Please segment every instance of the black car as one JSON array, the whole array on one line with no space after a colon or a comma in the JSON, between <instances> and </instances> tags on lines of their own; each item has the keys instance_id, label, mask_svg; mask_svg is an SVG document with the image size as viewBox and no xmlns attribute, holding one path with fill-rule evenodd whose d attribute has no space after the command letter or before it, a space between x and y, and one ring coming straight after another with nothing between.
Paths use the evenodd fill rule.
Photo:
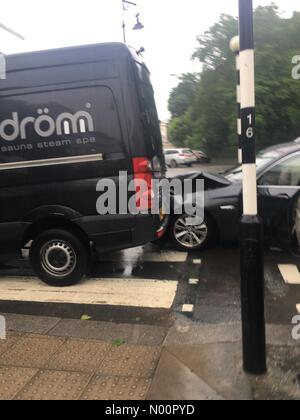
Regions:
<instances>
[{"instance_id":1,"label":"black car","mask_svg":"<svg viewBox=\"0 0 300 420\"><path fill-rule=\"evenodd\" d=\"M13 55L6 57L7 71L6 79L0 82L0 254L13 254L29 244L31 262L36 272L42 280L52 285L64 286L76 283L87 272L91 246L100 252L137 246L155 239L160 226L159 217L151 214L149 200L145 200L144 214L135 214L118 211L112 214L99 213L97 205L102 190L98 189L98 181L108 179L115 186L117 195L124 190L126 206L133 193L127 189L131 182L137 183L142 179L150 185L153 178L158 178L164 173L165 167L159 123L149 71L137 53L123 44L108 43ZM128 175L120 177L120 171Z\"/></svg>"},{"instance_id":2,"label":"black car","mask_svg":"<svg viewBox=\"0 0 300 420\"><path fill-rule=\"evenodd\" d=\"M169 221L168 234L179 249L187 251L193 251L202 249L217 239L223 241L236 241L238 237L238 227L242 212L242 166L238 166L219 175L214 175L207 173L197 173L179 176L182 180L188 178L205 180L205 218L203 223L191 227L190 218L187 214L172 216ZM257 155L257 173L259 213L263 220L266 240L269 244L278 246L287 247L290 240L292 225L292 206L295 199L300 190L300 143L296 141L291 143L281 144L264 150ZM185 197L194 202L194 197Z\"/></svg>"}]
</instances>

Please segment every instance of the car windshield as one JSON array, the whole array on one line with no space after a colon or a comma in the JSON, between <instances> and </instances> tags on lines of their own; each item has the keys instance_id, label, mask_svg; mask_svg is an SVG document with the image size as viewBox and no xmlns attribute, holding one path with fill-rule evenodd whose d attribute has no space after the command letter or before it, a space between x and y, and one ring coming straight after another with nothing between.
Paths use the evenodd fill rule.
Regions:
<instances>
[{"instance_id":1,"label":"car windshield","mask_svg":"<svg viewBox=\"0 0 300 420\"><path fill-rule=\"evenodd\" d=\"M257 157L256 162L257 171L259 171L280 157L280 153L273 151L271 152L263 152L259 153ZM242 181L242 165L233 168L227 171L222 174L225 178L232 182L237 182Z\"/></svg>"}]
</instances>

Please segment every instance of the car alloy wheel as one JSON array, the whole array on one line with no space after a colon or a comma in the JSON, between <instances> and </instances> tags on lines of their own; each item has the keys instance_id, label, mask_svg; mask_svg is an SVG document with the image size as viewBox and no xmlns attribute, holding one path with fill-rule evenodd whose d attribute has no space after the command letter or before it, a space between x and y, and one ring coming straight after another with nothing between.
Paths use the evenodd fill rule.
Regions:
<instances>
[{"instance_id":1,"label":"car alloy wheel","mask_svg":"<svg viewBox=\"0 0 300 420\"><path fill-rule=\"evenodd\" d=\"M178 243L182 247L188 249L197 249L201 247L207 241L208 235L208 225L204 220L202 223L194 225L190 223L191 217L186 215L182 215L184 216L179 217L174 224L173 231L174 238Z\"/></svg>"}]
</instances>

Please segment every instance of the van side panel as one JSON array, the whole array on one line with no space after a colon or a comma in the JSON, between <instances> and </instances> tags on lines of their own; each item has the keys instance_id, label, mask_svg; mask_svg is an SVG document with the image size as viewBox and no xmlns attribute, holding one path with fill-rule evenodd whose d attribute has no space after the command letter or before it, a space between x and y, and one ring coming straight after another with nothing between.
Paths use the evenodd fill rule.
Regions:
<instances>
[{"instance_id":1,"label":"van side panel","mask_svg":"<svg viewBox=\"0 0 300 420\"><path fill-rule=\"evenodd\" d=\"M119 191L119 171L127 171L129 183L133 178L132 158L136 156L147 156L134 79L128 70L133 61L127 49L119 45L103 46L99 45L12 56L7 59L8 79L0 82L0 252L9 252L21 246L26 230L41 219L51 217L69 220L81 229L102 249L112 249L132 246L152 240L156 234L153 216L111 215L99 215L95 207L101 192L97 191L97 184L101 178L113 180ZM144 235L136 232L142 230L144 225Z\"/></svg>"}]
</instances>

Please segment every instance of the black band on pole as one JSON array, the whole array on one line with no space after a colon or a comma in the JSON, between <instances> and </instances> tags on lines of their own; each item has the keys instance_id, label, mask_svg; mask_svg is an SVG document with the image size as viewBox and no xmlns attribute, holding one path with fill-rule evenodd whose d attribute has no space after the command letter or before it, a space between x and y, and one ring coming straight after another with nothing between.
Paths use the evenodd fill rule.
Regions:
<instances>
[{"instance_id":1,"label":"black band on pole","mask_svg":"<svg viewBox=\"0 0 300 420\"><path fill-rule=\"evenodd\" d=\"M243 342L243 360L244 370L248 373L258 375L265 374L267 370L266 357L266 338L265 325L264 302L264 283L263 230L261 221L259 217L251 216L243 216L240 225L241 279L242 320Z\"/></svg>"},{"instance_id":2,"label":"black band on pole","mask_svg":"<svg viewBox=\"0 0 300 420\"><path fill-rule=\"evenodd\" d=\"M242 313L243 347L243 354L244 368L247 373L258 375L266 373L266 343L264 301L264 277L263 232L262 223L257 214L257 191L256 168L255 137L255 94L254 71L254 48L253 25L253 7L252 0L239 0L240 48L241 103L243 171L243 191L244 213L240 225L241 291Z\"/></svg>"},{"instance_id":3,"label":"black band on pole","mask_svg":"<svg viewBox=\"0 0 300 420\"><path fill-rule=\"evenodd\" d=\"M255 133L255 108L242 108L241 111L242 133L241 137L242 147L242 156L243 164L255 164L256 160L256 156Z\"/></svg>"},{"instance_id":4,"label":"black band on pole","mask_svg":"<svg viewBox=\"0 0 300 420\"><path fill-rule=\"evenodd\" d=\"M253 21L253 5L252 0L239 0L239 7L240 25L239 29L240 35L240 51L250 50L254 48L254 44Z\"/></svg>"}]
</instances>

